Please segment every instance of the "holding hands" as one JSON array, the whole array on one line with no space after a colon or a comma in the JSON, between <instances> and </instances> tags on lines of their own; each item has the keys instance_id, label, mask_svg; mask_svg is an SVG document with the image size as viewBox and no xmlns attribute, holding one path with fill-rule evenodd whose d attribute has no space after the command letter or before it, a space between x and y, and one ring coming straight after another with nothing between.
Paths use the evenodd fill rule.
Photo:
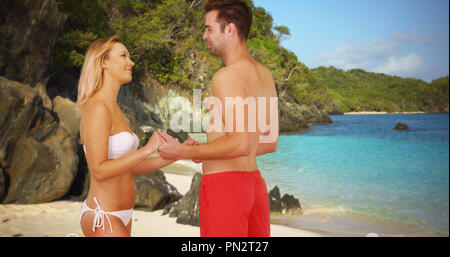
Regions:
<instances>
[{"instance_id":1,"label":"holding hands","mask_svg":"<svg viewBox=\"0 0 450 257\"><path fill-rule=\"evenodd\" d=\"M160 131L158 128L157 133L153 133L151 137L143 148L144 148L146 154L149 155L157 151L161 145L165 142L165 139L160 136Z\"/></svg>"},{"instance_id":2,"label":"holding hands","mask_svg":"<svg viewBox=\"0 0 450 257\"><path fill-rule=\"evenodd\" d=\"M153 134L149 142L152 140L153 136L158 135L158 139L161 144L154 144L158 146L158 152L161 157L166 160L178 160L183 158L183 151L187 151L186 146L191 146L201 144L190 138L186 139L182 145L179 141L166 133L158 129L157 132ZM194 161L197 163L202 161ZM155 143L158 142L155 138Z\"/></svg>"}]
</instances>

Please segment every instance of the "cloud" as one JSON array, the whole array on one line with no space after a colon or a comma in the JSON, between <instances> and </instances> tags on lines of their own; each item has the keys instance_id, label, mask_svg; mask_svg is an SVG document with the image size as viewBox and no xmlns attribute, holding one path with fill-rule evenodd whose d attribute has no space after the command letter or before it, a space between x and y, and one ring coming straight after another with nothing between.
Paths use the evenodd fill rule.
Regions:
<instances>
[{"instance_id":1,"label":"cloud","mask_svg":"<svg viewBox=\"0 0 450 257\"><path fill-rule=\"evenodd\" d=\"M409 32L404 33L400 31L393 32L389 37L391 40L401 42L410 43L415 42L432 43L437 40L437 36L435 35L424 35L420 33L417 29L413 29Z\"/></svg>"},{"instance_id":2,"label":"cloud","mask_svg":"<svg viewBox=\"0 0 450 257\"><path fill-rule=\"evenodd\" d=\"M418 54L412 53L406 56L402 57L396 57L394 56L389 58L387 62L382 64L375 68L373 71L382 73L399 75L402 76L409 76L413 75L417 73L419 68L423 65L423 60Z\"/></svg>"},{"instance_id":3,"label":"cloud","mask_svg":"<svg viewBox=\"0 0 450 257\"><path fill-rule=\"evenodd\" d=\"M395 41L383 39L378 39L373 41L360 44L354 44L350 42L347 42L341 45L334 50L320 54L316 59L309 63L312 67L323 66L333 66L347 70L347 69L360 68L366 68L376 63L382 62L400 50L401 44Z\"/></svg>"},{"instance_id":4,"label":"cloud","mask_svg":"<svg viewBox=\"0 0 450 257\"><path fill-rule=\"evenodd\" d=\"M413 42L417 41L422 37L420 33L416 30L414 29L409 32L405 33L404 33L400 31L397 31L391 34L389 37L391 40L403 42Z\"/></svg>"},{"instance_id":5,"label":"cloud","mask_svg":"<svg viewBox=\"0 0 450 257\"><path fill-rule=\"evenodd\" d=\"M368 71L384 73L392 75L417 77L420 71L424 66L424 59L416 53L409 46L413 46L417 43L430 43L434 41L436 37L430 37L422 35L418 30L413 29L409 32L402 32L398 31L391 34L385 38L381 38L356 44L351 42L347 42L343 43L334 50L325 52L321 54L316 58L310 61L305 61L306 64L312 68L320 66L332 66L346 70L360 68Z\"/></svg>"}]
</instances>

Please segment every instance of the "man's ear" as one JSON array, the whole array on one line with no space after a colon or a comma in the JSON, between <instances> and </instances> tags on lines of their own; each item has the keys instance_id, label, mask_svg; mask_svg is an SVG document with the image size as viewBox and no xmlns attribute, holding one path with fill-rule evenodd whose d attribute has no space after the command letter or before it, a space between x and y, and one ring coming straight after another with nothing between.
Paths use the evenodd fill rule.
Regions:
<instances>
[{"instance_id":1,"label":"man's ear","mask_svg":"<svg viewBox=\"0 0 450 257\"><path fill-rule=\"evenodd\" d=\"M229 23L225 28L225 32L228 37L232 36L233 35L237 35L238 31L236 25L233 23Z\"/></svg>"}]
</instances>

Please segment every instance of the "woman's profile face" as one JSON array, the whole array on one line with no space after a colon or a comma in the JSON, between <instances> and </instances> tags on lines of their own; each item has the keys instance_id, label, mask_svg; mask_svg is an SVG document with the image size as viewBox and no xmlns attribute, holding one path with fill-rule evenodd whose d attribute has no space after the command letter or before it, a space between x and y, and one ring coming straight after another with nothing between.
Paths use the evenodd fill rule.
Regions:
<instances>
[{"instance_id":1,"label":"woman's profile face","mask_svg":"<svg viewBox=\"0 0 450 257\"><path fill-rule=\"evenodd\" d=\"M115 43L112 47L107 59L105 59L103 68L106 76L107 75L118 81L120 84L124 84L129 83L132 79L132 67L134 66L134 62L130 59L130 55L126 47L121 43Z\"/></svg>"}]
</instances>

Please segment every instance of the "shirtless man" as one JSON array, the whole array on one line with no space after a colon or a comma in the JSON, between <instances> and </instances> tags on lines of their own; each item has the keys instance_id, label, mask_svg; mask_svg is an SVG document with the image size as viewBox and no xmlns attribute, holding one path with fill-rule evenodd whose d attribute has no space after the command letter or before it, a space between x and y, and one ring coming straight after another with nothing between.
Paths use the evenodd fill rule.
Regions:
<instances>
[{"instance_id":1,"label":"shirtless man","mask_svg":"<svg viewBox=\"0 0 450 257\"><path fill-rule=\"evenodd\" d=\"M272 75L269 70L252 58L247 49L246 42L252 21L251 9L243 1L235 0L218 0L205 3L205 32L203 37L211 54L221 57L224 61L226 66L218 71L212 78L212 90L211 95L222 102L220 117L213 116L211 120L220 119L224 125L225 131L207 131L207 144L199 144L191 140L191 146L181 144L174 140L169 140L159 148L159 153L162 158L170 160L187 159L202 161L203 175L199 195L200 219L200 230L201 236L270 236L270 212L268 194L266 185L258 169L256 156L276 151L278 141L278 109L277 104L270 106L270 100L277 99L276 91ZM245 105L244 111L239 109L238 99L255 99L254 103L258 103L261 98L266 99L265 109L266 115L265 120L271 123L270 128L251 129L260 118L262 112L261 105L256 104L256 111L251 111L250 104ZM243 111L244 130L239 131L239 120L237 116L240 111ZM232 124L226 120L226 114L233 114L233 120ZM225 104L227 99L236 100L232 106ZM268 140L260 140L265 136L270 135Z\"/></svg>"}]
</instances>

